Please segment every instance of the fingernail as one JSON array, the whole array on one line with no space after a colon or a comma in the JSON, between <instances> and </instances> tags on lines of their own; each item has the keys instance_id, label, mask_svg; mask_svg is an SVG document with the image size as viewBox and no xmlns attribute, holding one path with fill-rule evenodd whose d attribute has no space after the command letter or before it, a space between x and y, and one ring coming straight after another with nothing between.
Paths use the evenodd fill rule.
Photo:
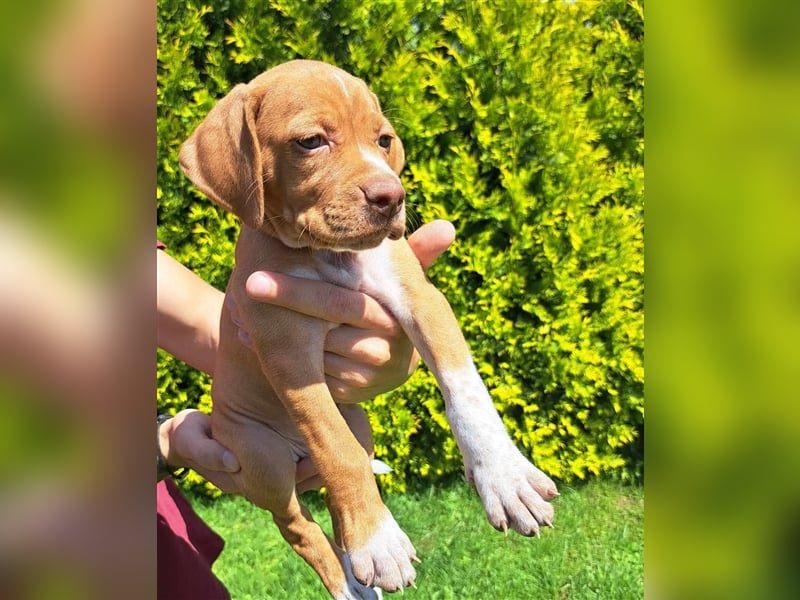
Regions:
<instances>
[{"instance_id":1,"label":"fingernail","mask_svg":"<svg viewBox=\"0 0 800 600\"><path fill-rule=\"evenodd\" d=\"M247 293L252 296L272 296L275 292L275 282L271 277L262 272L255 272L249 276L246 285Z\"/></svg>"},{"instance_id":2,"label":"fingernail","mask_svg":"<svg viewBox=\"0 0 800 600\"><path fill-rule=\"evenodd\" d=\"M252 349L252 341L249 335L243 329L239 329L238 334L238 338L241 343L246 347ZM241 327L242 326L241 322L236 323L237 327Z\"/></svg>"},{"instance_id":3,"label":"fingernail","mask_svg":"<svg viewBox=\"0 0 800 600\"><path fill-rule=\"evenodd\" d=\"M229 451L225 451L223 454L222 460L226 471L231 472L235 472L239 471L240 467L238 460L233 453Z\"/></svg>"}]
</instances>

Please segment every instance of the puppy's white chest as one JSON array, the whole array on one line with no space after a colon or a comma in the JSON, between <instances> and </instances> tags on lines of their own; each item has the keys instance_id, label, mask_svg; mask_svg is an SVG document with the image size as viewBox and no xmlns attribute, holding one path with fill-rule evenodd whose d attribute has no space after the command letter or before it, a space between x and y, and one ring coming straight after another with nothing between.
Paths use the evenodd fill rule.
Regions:
<instances>
[{"instance_id":1,"label":"puppy's white chest","mask_svg":"<svg viewBox=\"0 0 800 600\"><path fill-rule=\"evenodd\" d=\"M391 254L388 244L393 242L385 241L375 248L354 253L319 252L315 256L315 264L321 279L341 286L362 291L381 300L385 295L398 292L400 287L397 275L393 267Z\"/></svg>"},{"instance_id":2,"label":"puppy's white chest","mask_svg":"<svg viewBox=\"0 0 800 600\"><path fill-rule=\"evenodd\" d=\"M389 245L402 242L385 240L378 247L354 253L319 252L315 254L315 267L318 278L343 287L361 291L376 299L398 318L409 310Z\"/></svg>"}]
</instances>

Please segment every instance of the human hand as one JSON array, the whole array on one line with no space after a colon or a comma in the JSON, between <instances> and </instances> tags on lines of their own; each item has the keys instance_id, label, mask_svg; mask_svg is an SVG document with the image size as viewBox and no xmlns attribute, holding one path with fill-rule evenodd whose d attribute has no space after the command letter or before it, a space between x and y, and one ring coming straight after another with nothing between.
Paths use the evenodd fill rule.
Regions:
<instances>
[{"instance_id":1,"label":"human hand","mask_svg":"<svg viewBox=\"0 0 800 600\"><path fill-rule=\"evenodd\" d=\"M233 474L241 470L236 456L212 438L210 419L208 415L196 409L185 409L166 421L159 427L158 434L160 451L169 466L176 467L187 467L193 469L225 492L237 492Z\"/></svg>"},{"instance_id":2,"label":"human hand","mask_svg":"<svg viewBox=\"0 0 800 600\"><path fill-rule=\"evenodd\" d=\"M159 444L162 455L169 466L191 468L222 490L229 493L239 493L234 474L240 472L240 464L234 454L211 437L210 416L196 409L185 409L163 423L159 429ZM309 457L298 461L296 479L300 490L312 489L308 483L316 481L317 471Z\"/></svg>"},{"instance_id":3,"label":"human hand","mask_svg":"<svg viewBox=\"0 0 800 600\"><path fill-rule=\"evenodd\" d=\"M362 293L324 282L298 278L271 272L258 271L252 274L246 284L247 293L254 299L282 306L289 309L341 324L329 332L325 343L324 368L328 386L334 399L343 403L361 402L393 389L405 382L415 369L419 361L419 356L393 316L374 299ZM425 270L453 243L456 232L449 221L437 220L423 226L408 238L408 242ZM240 326L240 337L244 343L249 344L246 332Z\"/></svg>"}]
</instances>

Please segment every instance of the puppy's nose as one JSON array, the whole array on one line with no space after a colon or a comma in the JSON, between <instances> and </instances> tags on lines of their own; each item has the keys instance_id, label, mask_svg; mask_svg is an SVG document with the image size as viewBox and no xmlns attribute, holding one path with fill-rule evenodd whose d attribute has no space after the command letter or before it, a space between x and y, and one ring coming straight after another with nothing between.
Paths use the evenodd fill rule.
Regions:
<instances>
[{"instance_id":1,"label":"puppy's nose","mask_svg":"<svg viewBox=\"0 0 800 600\"><path fill-rule=\"evenodd\" d=\"M399 181L383 180L374 180L360 187L364 193L365 197L371 208L387 217L391 217L397 214L401 208L405 197L405 192L403 187Z\"/></svg>"}]
</instances>

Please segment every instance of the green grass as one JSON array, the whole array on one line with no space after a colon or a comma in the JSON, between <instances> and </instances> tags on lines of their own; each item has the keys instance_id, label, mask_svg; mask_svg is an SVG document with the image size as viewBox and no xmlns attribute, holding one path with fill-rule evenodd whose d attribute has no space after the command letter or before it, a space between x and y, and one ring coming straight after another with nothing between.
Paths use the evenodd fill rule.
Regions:
<instances>
[{"instance_id":1,"label":"green grass","mask_svg":"<svg viewBox=\"0 0 800 600\"><path fill-rule=\"evenodd\" d=\"M385 502L413 542L423 563L417 565L417 590L407 589L403 597L412 600L447 600L594 599L603 600L643 598L644 494L642 488L603 482L594 482L578 487L560 486L561 496L555 500L556 510L555 529L543 529L540 540L511 534L506 538L487 523L478 496L464 484L410 494L386 496ZM283 541L269 514L256 508L240 497L228 497L213 501L194 500L198 513L226 539L226 546L214 569L230 590L233 600L325 600L329 597L313 571ZM330 520L322 502L315 495L307 495L304 499L321 525L330 533Z\"/></svg>"}]
</instances>

